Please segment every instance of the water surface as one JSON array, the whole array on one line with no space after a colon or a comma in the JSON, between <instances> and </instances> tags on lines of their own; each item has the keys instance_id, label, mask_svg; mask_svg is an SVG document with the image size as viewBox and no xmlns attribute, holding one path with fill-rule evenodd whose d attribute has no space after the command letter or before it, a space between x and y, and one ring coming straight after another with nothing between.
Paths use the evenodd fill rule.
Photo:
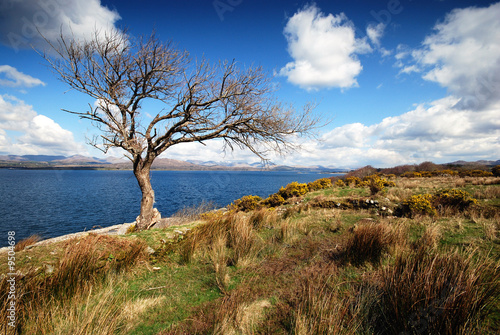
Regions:
<instances>
[{"instance_id":1,"label":"water surface","mask_svg":"<svg viewBox=\"0 0 500 335\"><path fill-rule=\"evenodd\" d=\"M128 222L133 222L139 213L141 193L132 171L62 170L18 170L0 169L0 246L6 246L8 231L14 230L18 241L34 233L46 238ZM153 171L151 177L156 199L156 206L165 218L187 206L193 206L205 201L211 201L221 208L244 195L255 195L266 197L292 181L308 182L327 176L316 173L237 171Z\"/></svg>"}]
</instances>

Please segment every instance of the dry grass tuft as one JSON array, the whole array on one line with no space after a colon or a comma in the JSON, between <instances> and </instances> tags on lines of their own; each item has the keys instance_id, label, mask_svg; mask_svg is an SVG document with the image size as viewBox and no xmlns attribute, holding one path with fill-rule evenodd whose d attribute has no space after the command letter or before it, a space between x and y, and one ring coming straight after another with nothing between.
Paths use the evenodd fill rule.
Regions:
<instances>
[{"instance_id":1,"label":"dry grass tuft","mask_svg":"<svg viewBox=\"0 0 500 335\"><path fill-rule=\"evenodd\" d=\"M214 242L211 246L208 253L209 257L215 273L215 281L216 285L219 289L222 294L226 294L228 285L230 280L227 268L227 266L229 259L228 253L226 247L227 241L227 237L225 234L221 234L216 238Z\"/></svg>"},{"instance_id":2,"label":"dry grass tuft","mask_svg":"<svg viewBox=\"0 0 500 335\"><path fill-rule=\"evenodd\" d=\"M15 246L14 251L17 252L24 250L25 248L34 244L42 240L42 239L40 236L35 234L28 237L19 241Z\"/></svg>"},{"instance_id":3,"label":"dry grass tuft","mask_svg":"<svg viewBox=\"0 0 500 335\"><path fill-rule=\"evenodd\" d=\"M265 311L271 307L271 305L269 301L265 299L255 301L248 303L239 302L235 299L227 297L223 302L219 312L216 318L217 320L214 329L213 334L237 334L248 335L255 334L255 329L263 322L265 315Z\"/></svg>"},{"instance_id":4,"label":"dry grass tuft","mask_svg":"<svg viewBox=\"0 0 500 335\"><path fill-rule=\"evenodd\" d=\"M381 272L378 286L379 296L374 304L371 319L374 332L378 334L468 334L478 332L477 328L494 303L498 301L498 295L500 291L500 273L499 268L484 260L473 261L473 255L464 258L457 252L446 255L440 255L434 252L424 252L420 249L397 257L394 265L385 267Z\"/></svg>"},{"instance_id":5,"label":"dry grass tuft","mask_svg":"<svg viewBox=\"0 0 500 335\"><path fill-rule=\"evenodd\" d=\"M374 264L378 264L384 254L389 251L391 246L396 242L395 235L390 227L384 223L367 223L358 226L354 231L354 233L347 241L345 247L342 252L342 258L350 262L354 265L361 265L367 262Z\"/></svg>"},{"instance_id":6,"label":"dry grass tuft","mask_svg":"<svg viewBox=\"0 0 500 335\"><path fill-rule=\"evenodd\" d=\"M290 302L292 309L292 319L291 330L293 334L355 334L360 326L360 320L356 317L360 311L358 306L354 303L353 296L350 292L351 288L348 282L342 282L337 269L333 264L328 265L324 264L316 264L306 269L299 280L300 282L294 296Z\"/></svg>"}]
</instances>

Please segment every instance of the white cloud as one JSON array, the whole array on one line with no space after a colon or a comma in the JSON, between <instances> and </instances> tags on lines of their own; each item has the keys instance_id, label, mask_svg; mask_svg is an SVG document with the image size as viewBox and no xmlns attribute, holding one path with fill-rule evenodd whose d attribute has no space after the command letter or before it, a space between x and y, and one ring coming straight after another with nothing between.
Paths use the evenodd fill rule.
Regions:
<instances>
[{"instance_id":1,"label":"white cloud","mask_svg":"<svg viewBox=\"0 0 500 335\"><path fill-rule=\"evenodd\" d=\"M380 40L382 37L384 33L385 27L386 27L384 23L380 23L376 25L374 24L369 25L366 30L368 38L369 38L371 42L377 46L380 46Z\"/></svg>"},{"instance_id":2,"label":"white cloud","mask_svg":"<svg viewBox=\"0 0 500 335\"><path fill-rule=\"evenodd\" d=\"M424 79L436 82L449 90L448 96L428 104L419 104L413 110L398 116L385 118L377 124L367 126L357 123L341 126L325 134L322 143L307 146L312 149L306 160L311 163L335 166L359 167L368 164L382 167L431 161L442 163L463 159L468 160L495 160L500 158L500 19L500 2L487 8L478 8L474 7L452 11L446 17L422 43L423 47L417 50L411 50L407 45L399 45L395 51L396 66L400 68L400 73L422 72ZM300 161L300 155L296 155L293 160ZM376 37L372 36L372 43L376 43Z\"/></svg>"},{"instance_id":3,"label":"white cloud","mask_svg":"<svg viewBox=\"0 0 500 335\"><path fill-rule=\"evenodd\" d=\"M33 47L44 48L46 44L40 33L49 41L54 42L60 37L61 33L66 36L71 35L78 39L88 38L96 30L107 30L113 27L120 18L119 14L102 5L100 0L46 0L34 1L12 0L2 7L0 14L0 42L16 50Z\"/></svg>"},{"instance_id":4,"label":"white cloud","mask_svg":"<svg viewBox=\"0 0 500 335\"><path fill-rule=\"evenodd\" d=\"M358 123L349 124L338 127L324 134L319 142L309 142L304 145L306 152L296 153L282 162L303 165L319 165L339 167L358 167L370 164L379 167L387 167L404 164L411 164L429 161L444 163L462 159L477 160L481 159L492 160L499 159L500 149L500 122L498 106L480 112L476 111L460 109L456 108L457 98L449 97L432 102L431 106L419 105L413 110L398 116L385 118L380 123L368 126Z\"/></svg>"},{"instance_id":5,"label":"white cloud","mask_svg":"<svg viewBox=\"0 0 500 335\"><path fill-rule=\"evenodd\" d=\"M5 74L5 79L0 78L0 86L17 87L31 87L39 85L45 86L46 84L41 80L20 72L15 68L11 66L7 65L0 65L0 75Z\"/></svg>"},{"instance_id":6,"label":"white cloud","mask_svg":"<svg viewBox=\"0 0 500 335\"><path fill-rule=\"evenodd\" d=\"M0 152L12 154L59 154L63 155L86 154L85 147L81 144L76 142L71 132L63 128L53 120L43 115L37 114L30 105L25 104L23 101L11 96L5 95L0 95ZM14 138L14 132L22 134Z\"/></svg>"},{"instance_id":7,"label":"white cloud","mask_svg":"<svg viewBox=\"0 0 500 335\"><path fill-rule=\"evenodd\" d=\"M350 88L358 85L356 78L362 70L362 66L356 55L373 51L365 39L359 39L355 37L355 29L353 25L343 13L336 15L322 13L315 5L311 5L298 12L289 19L284 29L284 33L288 42L288 52L294 60L280 70L280 74L287 77L290 82L307 89L326 87Z\"/></svg>"},{"instance_id":8,"label":"white cloud","mask_svg":"<svg viewBox=\"0 0 500 335\"><path fill-rule=\"evenodd\" d=\"M460 108L480 110L490 104L500 101L500 2L483 8L472 7L454 10L448 14L443 22L438 24L434 28L435 32L424 39L423 49L415 50L412 54L414 60L421 66L426 68L423 78L427 80L436 82L448 89L450 93L461 98Z\"/></svg>"},{"instance_id":9,"label":"white cloud","mask_svg":"<svg viewBox=\"0 0 500 335\"><path fill-rule=\"evenodd\" d=\"M26 104L22 101L12 96L6 95L0 95L0 129L11 130L26 129L29 125L30 120L32 120L37 114L32 108L32 106Z\"/></svg>"}]
</instances>

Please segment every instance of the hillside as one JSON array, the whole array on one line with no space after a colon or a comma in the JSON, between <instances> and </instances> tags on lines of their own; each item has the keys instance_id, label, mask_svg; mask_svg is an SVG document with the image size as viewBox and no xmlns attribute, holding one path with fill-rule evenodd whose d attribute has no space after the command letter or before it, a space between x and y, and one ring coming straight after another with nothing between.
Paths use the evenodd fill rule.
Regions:
<instances>
[{"instance_id":1,"label":"hillside","mask_svg":"<svg viewBox=\"0 0 500 335\"><path fill-rule=\"evenodd\" d=\"M187 209L175 217L175 226L114 236L87 234L79 239L24 249L20 240L14 269L21 273L16 279L16 321L20 334L42 333L143 334L169 335L180 334L452 334L498 334L500 329L500 178L487 173L474 177L450 173L441 174L423 170L418 174L361 176L356 171L342 179L323 179L307 184L291 183L267 199L247 197L237 200L229 210L201 213L195 208ZM0 278L0 317L7 319L9 276ZM0 259L0 271L8 274L7 256Z\"/></svg>"}]
</instances>

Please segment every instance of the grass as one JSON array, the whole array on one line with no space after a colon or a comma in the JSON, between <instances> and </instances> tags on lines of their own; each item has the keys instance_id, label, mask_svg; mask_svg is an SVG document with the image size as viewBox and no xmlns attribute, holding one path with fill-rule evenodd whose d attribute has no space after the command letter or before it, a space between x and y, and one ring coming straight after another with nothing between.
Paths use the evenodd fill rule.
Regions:
<instances>
[{"instance_id":1,"label":"grass","mask_svg":"<svg viewBox=\"0 0 500 335\"><path fill-rule=\"evenodd\" d=\"M201 207L184 209L177 215L179 226L136 232L120 237L89 235L85 238L46 246L27 247L21 245L16 253L17 328L18 334L390 334L494 334L500 332L500 258L499 227L500 179L492 177L484 178L435 177L412 179L395 177L396 187L388 187L385 193L370 195L370 188L334 187L309 193L275 209L262 208L252 211L202 214ZM363 209L335 206L350 199L375 199L383 206L393 209L403 200L414 194L432 193L449 188L465 190L478 200L478 206L463 211L442 209L435 216L417 215L408 218L383 215L375 208ZM8 277L1 277L0 282L1 317L5 319L7 310ZM0 271L7 273L7 262L1 260ZM0 330L7 334L15 332L5 326Z\"/></svg>"},{"instance_id":2,"label":"grass","mask_svg":"<svg viewBox=\"0 0 500 335\"><path fill-rule=\"evenodd\" d=\"M40 236L35 234L30 236L29 237L22 240L17 243L16 244L14 250L16 252L22 251L23 250L27 247L32 245L36 243L42 239Z\"/></svg>"}]
</instances>

